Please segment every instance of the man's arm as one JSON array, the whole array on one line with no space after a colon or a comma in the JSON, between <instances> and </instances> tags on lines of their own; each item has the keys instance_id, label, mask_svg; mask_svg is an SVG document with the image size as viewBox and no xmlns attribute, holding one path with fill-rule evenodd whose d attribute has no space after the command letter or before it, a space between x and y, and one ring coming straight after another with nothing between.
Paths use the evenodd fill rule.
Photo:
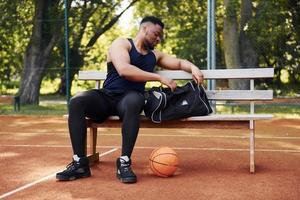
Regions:
<instances>
[{"instance_id":1,"label":"man's arm","mask_svg":"<svg viewBox=\"0 0 300 200\"><path fill-rule=\"evenodd\" d=\"M180 59L158 51L155 51L157 58L158 59L157 64L163 68L173 70L183 70L192 74L193 79L199 84L202 84L203 82L203 75L199 68L189 61L188 60Z\"/></svg>"},{"instance_id":2,"label":"man's arm","mask_svg":"<svg viewBox=\"0 0 300 200\"><path fill-rule=\"evenodd\" d=\"M135 66L130 64L130 62L129 51L131 47L130 44L127 39L119 38L114 41L111 46L108 53L108 60L112 61L119 75L123 77L128 80L139 82L154 81L159 81L163 84L167 85L169 87L173 90L176 86L176 83L172 80L154 73L144 71Z\"/></svg>"}]
</instances>

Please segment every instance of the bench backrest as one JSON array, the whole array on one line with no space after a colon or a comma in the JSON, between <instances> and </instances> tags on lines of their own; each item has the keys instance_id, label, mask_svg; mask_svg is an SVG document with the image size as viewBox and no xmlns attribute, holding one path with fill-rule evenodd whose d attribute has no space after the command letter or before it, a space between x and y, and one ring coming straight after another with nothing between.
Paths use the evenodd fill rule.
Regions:
<instances>
[{"instance_id":1,"label":"bench backrest","mask_svg":"<svg viewBox=\"0 0 300 200\"><path fill-rule=\"evenodd\" d=\"M264 78L273 78L274 74L274 68L249 68L247 69L227 69L205 70L201 70L204 75L205 79L215 80L222 79L245 79L250 81L250 90L231 90L230 88L225 90L213 90L207 91L207 95L209 100L225 101L229 100L232 101L236 100L241 101L250 101L250 113L254 113L254 101L273 100L273 90L255 90L255 84L254 80ZM80 71L78 79L81 80L92 80L96 81L96 88L100 88L100 82L105 80L107 72L102 71ZM191 74L184 71L178 70L165 70L156 72L160 74L172 79L177 80L191 80L192 78Z\"/></svg>"},{"instance_id":2,"label":"bench backrest","mask_svg":"<svg viewBox=\"0 0 300 200\"><path fill-rule=\"evenodd\" d=\"M214 70L201 70L204 75L205 79L215 79L213 80L222 79L248 79L250 82L250 90L215 90L207 91L209 99L214 100L265 100L269 100L273 99L273 90L254 90L254 80L264 78L273 78L274 74L274 68L252 68L250 69L236 69ZM102 71L80 71L78 79L81 80L92 80L96 81L96 88L100 88L100 81L105 80L107 73ZM157 73L176 80L191 80L192 78L191 74L184 71L178 70L171 71L169 70L165 70L163 71L158 71Z\"/></svg>"}]
</instances>

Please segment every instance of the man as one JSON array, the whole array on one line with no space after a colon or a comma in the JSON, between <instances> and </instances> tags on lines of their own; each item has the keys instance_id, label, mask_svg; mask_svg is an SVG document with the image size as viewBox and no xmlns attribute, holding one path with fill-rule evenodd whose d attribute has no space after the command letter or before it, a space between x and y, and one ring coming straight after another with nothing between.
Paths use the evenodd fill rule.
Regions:
<instances>
[{"instance_id":1,"label":"man","mask_svg":"<svg viewBox=\"0 0 300 200\"><path fill-rule=\"evenodd\" d=\"M199 69L189 61L176 58L153 49L162 40L164 24L161 20L153 16L147 16L141 21L139 30L135 38L131 39L118 38L114 41L109 49L107 59L107 77L104 83L103 89L97 90L95 89L81 93L72 98L70 102L68 123L71 141L74 153L73 160L64 171L57 173L56 178L59 180L72 180L85 177L89 177L91 174L89 166L89 162L85 154L86 124L85 118L87 117L98 122L102 122L112 115L118 115L122 121L122 152L120 157L116 160L117 172L117 178L124 183L134 183L138 180L131 167L131 155L135 144L139 129L139 118L145 102L144 95L145 83L148 81L159 81L173 90L177 87L175 81L152 72L156 64L166 69L176 70L180 69L192 73L193 79L200 85L203 80L203 75Z\"/></svg>"}]
</instances>

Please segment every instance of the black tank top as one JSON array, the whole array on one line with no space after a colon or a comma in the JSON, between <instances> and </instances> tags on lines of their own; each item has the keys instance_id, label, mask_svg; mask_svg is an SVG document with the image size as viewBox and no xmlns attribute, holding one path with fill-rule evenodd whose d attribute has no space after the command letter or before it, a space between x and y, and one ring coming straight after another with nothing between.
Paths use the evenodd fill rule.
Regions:
<instances>
[{"instance_id":1,"label":"black tank top","mask_svg":"<svg viewBox=\"0 0 300 200\"><path fill-rule=\"evenodd\" d=\"M112 62L108 62L110 63L107 63L107 76L103 87L108 90L116 92L123 92L127 91L132 90L138 91L143 93L145 89L145 86L146 82L136 82L128 80L120 76L119 75ZM130 64L134 65L142 70L149 72L153 72L154 68L156 64L156 58L154 54L151 50L145 55L142 54L138 52L134 44L132 39L128 39L131 44L131 48L129 52L130 60Z\"/></svg>"}]
</instances>

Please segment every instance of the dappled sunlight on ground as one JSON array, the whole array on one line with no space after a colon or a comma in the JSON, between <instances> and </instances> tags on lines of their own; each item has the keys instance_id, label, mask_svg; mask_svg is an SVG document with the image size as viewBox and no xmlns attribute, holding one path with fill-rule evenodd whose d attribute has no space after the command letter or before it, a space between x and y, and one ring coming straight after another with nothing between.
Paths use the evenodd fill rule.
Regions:
<instances>
[{"instance_id":1,"label":"dappled sunlight on ground","mask_svg":"<svg viewBox=\"0 0 300 200\"><path fill-rule=\"evenodd\" d=\"M0 116L0 167L2 171L1 178L0 195L49 176L49 178L13 195L9 199L114 199L125 198L133 200L144 199L179 199L219 199L224 196L228 199L275 199L287 199L296 200L300 195L299 189L300 181L300 137L299 128L300 120L276 119L256 122L256 174L249 174L249 131L237 129L157 129L141 128L132 157L133 161L133 168L138 176L138 183L134 185L126 185L119 183L115 176L115 159L122 153L119 149L100 158L100 164L91 167L93 177L72 182L59 182L55 180L55 173L64 169L71 160L72 152L66 120L61 117L11 116ZM170 146L178 153L180 160L180 165L174 176L169 178L160 178L153 175L148 164L148 158L152 150L161 146ZM121 132L119 128L99 128L98 133L97 151L101 154L121 145Z\"/></svg>"},{"instance_id":2,"label":"dappled sunlight on ground","mask_svg":"<svg viewBox=\"0 0 300 200\"><path fill-rule=\"evenodd\" d=\"M1 159L6 158L12 157L16 157L20 155L19 153L13 152L3 152L1 153L0 154L0 162L1 160Z\"/></svg>"}]
</instances>

